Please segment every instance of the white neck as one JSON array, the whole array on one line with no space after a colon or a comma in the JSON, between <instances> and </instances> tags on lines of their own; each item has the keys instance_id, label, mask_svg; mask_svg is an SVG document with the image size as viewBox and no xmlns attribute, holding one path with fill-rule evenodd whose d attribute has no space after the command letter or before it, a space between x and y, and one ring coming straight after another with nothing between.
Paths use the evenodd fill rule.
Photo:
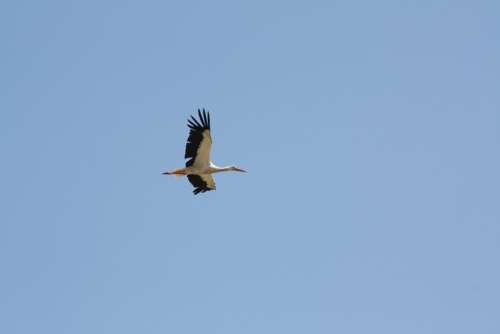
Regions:
<instances>
[{"instance_id":1,"label":"white neck","mask_svg":"<svg viewBox=\"0 0 500 334\"><path fill-rule=\"evenodd\" d=\"M211 173L223 172L232 171L233 171L233 166L227 166L221 167L213 165L210 167Z\"/></svg>"}]
</instances>

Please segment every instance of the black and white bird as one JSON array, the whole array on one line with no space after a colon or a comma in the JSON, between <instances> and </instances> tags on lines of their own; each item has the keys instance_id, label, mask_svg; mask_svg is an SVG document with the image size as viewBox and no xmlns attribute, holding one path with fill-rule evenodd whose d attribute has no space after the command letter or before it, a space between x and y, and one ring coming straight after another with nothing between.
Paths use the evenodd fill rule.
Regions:
<instances>
[{"instance_id":1,"label":"black and white bird","mask_svg":"<svg viewBox=\"0 0 500 334\"><path fill-rule=\"evenodd\" d=\"M198 110L199 122L193 115L188 121L188 126L190 130L185 151L186 167L177 169L171 172L165 172L164 175L187 176L188 180L194 187L194 195L216 189L215 182L211 174L221 172L231 171L240 172L247 172L244 170L232 165L231 166L219 167L212 163L210 156L212 141L210 129L210 114L203 109L203 111Z\"/></svg>"}]
</instances>

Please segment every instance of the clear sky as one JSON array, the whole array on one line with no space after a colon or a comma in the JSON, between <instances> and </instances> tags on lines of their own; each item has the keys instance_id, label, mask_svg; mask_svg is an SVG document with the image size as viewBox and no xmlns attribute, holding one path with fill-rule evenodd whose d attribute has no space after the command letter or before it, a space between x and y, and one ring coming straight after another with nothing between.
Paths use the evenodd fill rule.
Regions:
<instances>
[{"instance_id":1,"label":"clear sky","mask_svg":"<svg viewBox=\"0 0 500 334\"><path fill-rule=\"evenodd\" d=\"M1 67L0 130L0 301L0 333L100 334L157 333L286 334L313 333L500 333L500 3L496 1L56 1L21 1L4 1L0 6ZM160 175L163 171L183 166L187 117L200 106L211 110L215 164L238 164L250 173L216 175L217 191L194 196L187 180Z\"/></svg>"}]
</instances>

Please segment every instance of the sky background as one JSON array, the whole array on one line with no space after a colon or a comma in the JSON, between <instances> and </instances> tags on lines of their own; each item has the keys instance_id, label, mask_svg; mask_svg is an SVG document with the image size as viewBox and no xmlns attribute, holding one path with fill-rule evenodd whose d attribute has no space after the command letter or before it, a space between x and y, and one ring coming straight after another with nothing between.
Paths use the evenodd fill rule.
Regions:
<instances>
[{"instance_id":1,"label":"sky background","mask_svg":"<svg viewBox=\"0 0 500 334\"><path fill-rule=\"evenodd\" d=\"M0 155L0 333L28 333L228 333L500 333L500 2L492 1L26 1L4 1L0 6ZM162 176L160 172L183 166L187 118L202 106L212 112L213 160L220 165L235 164L248 170L249 174L229 173L216 176L218 191L193 196L188 180Z\"/></svg>"}]
</instances>

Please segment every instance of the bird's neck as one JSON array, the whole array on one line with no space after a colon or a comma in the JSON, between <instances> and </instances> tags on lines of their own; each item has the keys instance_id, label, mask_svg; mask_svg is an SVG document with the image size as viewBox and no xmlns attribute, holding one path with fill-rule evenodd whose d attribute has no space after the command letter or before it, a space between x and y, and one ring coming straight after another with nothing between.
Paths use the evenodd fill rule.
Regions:
<instances>
[{"instance_id":1,"label":"bird's neck","mask_svg":"<svg viewBox=\"0 0 500 334\"><path fill-rule=\"evenodd\" d=\"M211 168L212 169L212 173L222 172L231 171L232 171L232 166L227 166L221 167L213 165Z\"/></svg>"}]
</instances>

